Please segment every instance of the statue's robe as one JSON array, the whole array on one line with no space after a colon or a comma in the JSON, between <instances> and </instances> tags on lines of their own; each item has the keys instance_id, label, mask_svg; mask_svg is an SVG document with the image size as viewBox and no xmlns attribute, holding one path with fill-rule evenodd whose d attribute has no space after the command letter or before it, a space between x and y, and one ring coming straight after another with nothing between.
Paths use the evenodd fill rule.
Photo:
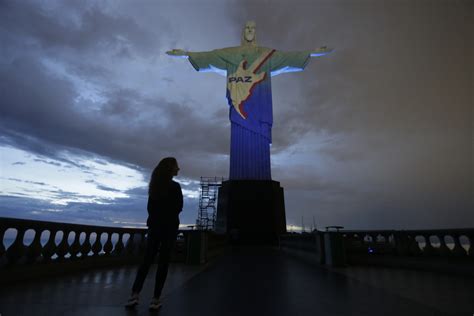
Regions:
<instances>
[{"instance_id":1,"label":"statue's robe","mask_svg":"<svg viewBox=\"0 0 474 316\"><path fill-rule=\"evenodd\" d=\"M271 131L273 122L272 108L271 77L280 73L303 70L310 58L311 51L295 52L280 52L269 48L254 46L239 46L228 48L218 49L207 52L188 52L189 60L195 69L202 72L209 71L218 72L227 76L227 97L230 108L229 113L229 118L231 122L231 136L230 169L229 179L234 180L246 179L255 180L271 180L270 155L270 145L272 141Z\"/></svg>"}]
</instances>

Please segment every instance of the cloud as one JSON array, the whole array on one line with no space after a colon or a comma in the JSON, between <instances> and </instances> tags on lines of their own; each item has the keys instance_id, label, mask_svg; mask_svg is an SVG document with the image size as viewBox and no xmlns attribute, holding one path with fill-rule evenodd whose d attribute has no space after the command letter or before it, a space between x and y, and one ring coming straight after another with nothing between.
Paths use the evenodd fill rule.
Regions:
<instances>
[{"instance_id":1,"label":"cloud","mask_svg":"<svg viewBox=\"0 0 474 316\"><path fill-rule=\"evenodd\" d=\"M295 2L290 6L285 2L250 1L192 4L185 2L121 2L99 3L88 1L80 3L5 1L0 4L0 35L3 44L0 53L0 143L46 157L42 162L47 165L70 169L77 168L94 178L98 173L75 157L82 155L91 159L103 157L99 164L115 163L135 168L147 176L162 156L176 156L180 164L182 179L191 180L204 176L226 176L228 171L229 128L224 78L195 72L185 60L171 60L163 52L174 47L200 51L239 44L241 26L248 19L256 19L259 44L289 51L315 48L324 45L335 48L334 54L311 61L304 72L273 77L274 122L272 151L273 177L286 188L287 215L289 223L299 224L301 217L316 217L321 224L342 223L346 226L369 227L404 225L457 226L474 222L468 211L473 209L472 192L474 173L472 154L472 91L473 50L472 3L461 1L447 5L443 2L403 4L389 1L337 1ZM135 222L144 213L122 212L127 207L143 208L147 188L140 195L102 206L84 203L73 204L61 216L87 220L86 208L96 209L97 221L111 220L115 211L124 216L114 221ZM197 212L197 199L189 197L187 213ZM108 184L96 182L97 188L111 192L118 189ZM192 195L198 184L182 185ZM10 168L23 166L16 159ZM64 198L69 192L55 192Z\"/></svg>"},{"instance_id":2,"label":"cloud","mask_svg":"<svg viewBox=\"0 0 474 316\"><path fill-rule=\"evenodd\" d=\"M112 48L108 46L102 50L93 45L99 42L104 34L125 32L132 40L131 46L138 51L150 50L158 53L158 40L141 40L137 33L142 33L142 29L135 29L141 22L134 17L115 17L114 8L93 5L64 7L51 5L47 8L31 3L5 3L5 18L2 29L18 36L6 38L8 50L4 51L5 62L1 65L2 89L7 92L3 97L6 106L1 108L3 141L37 153L54 156L56 151L68 149L92 152L123 162L151 168L156 164L160 156L173 155L179 157L184 171L190 176L206 174L226 174L227 164L222 157L228 154L228 137L221 137L228 134L225 111L203 114L191 99L179 103L168 100L158 95L151 95L148 90L140 90L122 87L133 81L122 74L118 77L112 77L117 64L125 71L132 70L128 65L148 62L140 59L111 62L119 57L109 55ZM147 29L161 35L166 34L168 39L174 32L157 24L155 29L147 25ZM58 9L73 22L64 27L61 15L54 14ZM19 38L29 38L33 41L26 50ZM48 58L48 51L53 51L57 58ZM95 57L88 56L83 50L91 51ZM28 19L29 23L17 23ZM145 42L151 44L142 48ZM33 42L41 42L40 47ZM30 91L26 95L21 91Z\"/></svg>"},{"instance_id":3,"label":"cloud","mask_svg":"<svg viewBox=\"0 0 474 316\"><path fill-rule=\"evenodd\" d=\"M47 164L54 165L52 166L62 167L62 164L57 162L44 160L45 159L41 159L35 158L37 159L33 159L33 161L40 162Z\"/></svg>"},{"instance_id":4,"label":"cloud","mask_svg":"<svg viewBox=\"0 0 474 316\"><path fill-rule=\"evenodd\" d=\"M363 2L318 3L296 2L291 8L292 14L288 15L288 5L283 2L272 3L271 12L265 9L267 3L263 1L243 1L239 10L234 11L233 19L242 23L248 19L256 19L259 44L285 50L309 49L323 45L335 48L334 53L319 59L312 59L304 72L276 77L273 81L275 125L272 150L274 163L273 174L287 189L286 201L290 219L299 223L300 214L309 219L314 215L327 223L342 223L350 227L431 226L435 227L464 225L462 221L474 222L468 211L474 208L472 197L473 178L472 141L472 93L467 86L472 84L472 48L466 49L472 41L472 13L467 2L446 6L437 1L428 11L426 5L404 5L394 2ZM447 63L446 46L453 52ZM451 215L452 208L455 204L456 215ZM459 16L471 17L462 20Z\"/></svg>"},{"instance_id":5,"label":"cloud","mask_svg":"<svg viewBox=\"0 0 474 316\"><path fill-rule=\"evenodd\" d=\"M24 180L13 178L8 178L8 180L19 182L25 183L38 185L42 186L47 185L43 182L39 182L35 181Z\"/></svg>"},{"instance_id":6,"label":"cloud","mask_svg":"<svg viewBox=\"0 0 474 316\"><path fill-rule=\"evenodd\" d=\"M104 105L104 109L98 113L85 114L74 109L74 93L70 85L65 81L49 77L43 67L33 61L18 62L19 67L12 66L3 73L4 86L6 91L5 102L10 106L2 108L5 133L16 143L26 144L23 134L34 135L43 141L39 142L30 141L30 150L42 153L48 150L42 143L46 141L54 144L76 148L116 158L116 159L150 167L156 163L156 157L174 152L178 156L186 156L181 152L190 150L205 153L224 153L221 138L215 137L225 133L197 118L195 112L188 106L168 103L162 100L150 100L140 97L135 93L120 91ZM29 79L23 78L19 73L23 69L29 72ZM135 101L135 107L122 99L127 97ZM27 88L31 93L24 95L20 91ZM150 109L151 105L160 105L157 110ZM148 110L147 115L142 115L138 112ZM58 96L57 90L58 86L60 91ZM180 137L184 133L187 137Z\"/></svg>"},{"instance_id":7,"label":"cloud","mask_svg":"<svg viewBox=\"0 0 474 316\"><path fill-rule=\"evenodd\" d=\"M66 205L61 204L53 205L44 200L39 200L23 194L20 196L8 196L0 195L0 213L2 217L9 217L83 224L120 227L127 223L127 226L144 227L146 222L147 216L146 206L147 200L147 192L146 188L136 188L127 191L128 198L120 198L113 201L103 201L107 203L87 202L70 202ZM185 199L186 209L181 213L180 217L182 225L189 225L194 223L197 216L197 204L196 199L191 200ZM56 192L62 195L66 198L70 198L78 195L73 192Z\"/></svg>"},{"instance_id":8,"label":"cloud","mask_svg":"<svg viewBox=\"0 0 474 316\"><path fill-rule=\"evenodd\" d=\"M9 32L18 34L22 37L32 41L44 49L56 52L59 49L75 50L82 54L104 50L116 56L131 57L134 52L153 54L160 45L159 39L147 28L143 28L132 18L121 15L115 15L94 4L81 6L59 4L54 5L32 1L8 1L3 4L1 17L3 29ZM164 24L159 21L157 27L166 28Z\"/></svg>"},{"instance_id":9,"label":"cloud","mask_svg":"<svg viewBox=\"0 0 474 316\"><path fill-rule=\"evenodd\" d=\"M94 184L97 189L100 190L114 192L124 192L121 190L116 188L101 184L94 180L87 180L84 182Z\"/></svg>"}]
</instances>

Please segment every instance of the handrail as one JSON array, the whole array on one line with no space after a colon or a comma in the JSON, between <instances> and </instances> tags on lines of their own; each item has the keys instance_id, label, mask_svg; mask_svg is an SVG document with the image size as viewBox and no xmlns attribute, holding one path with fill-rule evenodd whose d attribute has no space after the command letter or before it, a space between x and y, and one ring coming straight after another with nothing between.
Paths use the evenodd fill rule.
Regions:
<instances>
[{"instance_id":1,"label":"handrail","mask_svg":"<svg viewBox=\"0 0 474 316\"><path fill-rule=\"evenodd\" d=\"M348 253L371 253L375 254L380 253L388 253L400 256L430 256L453 257L474 257L474 228L457 228L455 229L431 229L409 230L365 230L361 231L355 230L348 230L340 231L343 235ZM468 244L468 251L463 246L463 244ZM451 243L447 239L452 239Z\"/></svg>"},{"instance_id":2,"label":"handrail","mask_svg":"<svg viewBox=\"0 0 474 316\"><path fill-rule=\"evenodd\" d=\"M89 257L119 257L136 256L144 251L147 230L143 228L129 228L113 227L42 221L10 218L0 217L0 267L6 266L57 261L74 260ZM5 234L8 229L16 229L16 235L13 243L6 248L4 244ZM24 245L25 233L30 230L34 230L34 237L30 245ZM45 231L50 231L45 244L41 243L42 236ZM185 251L185 247L178 240L176 248L181 251ZM58 237L61 231L63 237ZM74 232L74 238L69 237ZM185 230L180 233L186 234Z\"/></svg>"},{"instance_id":3,"label":"handrail","mask_svg":"<svg viewBox=\"0 0 474 316\"><path fill-rule=\"evenodd\" d=\"M340 230L335 232L325 231L315 231L311 233L295 234L284 234L279 237L281 248L291 249L295 251L315 254L319 254L327 252L332 253L343 251L350 262L353 258L391 256L391 258L426 257L464 258L470 261L474 256L474 228L457 228L453 229L430 229L408 230ZM333 247L330 242L326 243L320 243L328 233L340 236L342 243L334 243L343 250L324 248Z\"/></svg>"}]
</instances>

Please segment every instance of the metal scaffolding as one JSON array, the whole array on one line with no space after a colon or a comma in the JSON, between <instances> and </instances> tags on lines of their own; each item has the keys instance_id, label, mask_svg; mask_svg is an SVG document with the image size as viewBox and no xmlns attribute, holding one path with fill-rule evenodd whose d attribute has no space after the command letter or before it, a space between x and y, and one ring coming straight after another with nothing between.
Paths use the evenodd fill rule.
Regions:
<instances>
[{"instance_id":1,"label":"metal scaffolding","mask_svg":"<svg viewBox=\"0 0 474 316\"><path fill-rule=\"evenodd\" d=\"M216 218L217 202L218 194L218 190L221 185L224 178L220 177L200 177L200 188L199 209L198 218L196 222L196 226L198 230L214 230Z\"/></svg>"}]
</instances>

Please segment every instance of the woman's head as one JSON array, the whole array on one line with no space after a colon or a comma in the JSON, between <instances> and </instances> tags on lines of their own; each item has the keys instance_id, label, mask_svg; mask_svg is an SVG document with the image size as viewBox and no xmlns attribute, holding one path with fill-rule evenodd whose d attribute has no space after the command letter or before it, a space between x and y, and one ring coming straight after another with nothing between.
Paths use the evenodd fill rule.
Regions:
<instances>
[{"instance_id":1,"label":"woman's head","mask_svg":"<svg viewBox=\"0 0 474 316\"><path fill-rule=\"evenodd\" d=\"M178 174L179 168L177 161L174 157L167 157L162 159L152 172L152 174L149 185L149 194L159 189L163 184L166 184L173 179L172 178Z\"/></svg>"}]
</instances>

